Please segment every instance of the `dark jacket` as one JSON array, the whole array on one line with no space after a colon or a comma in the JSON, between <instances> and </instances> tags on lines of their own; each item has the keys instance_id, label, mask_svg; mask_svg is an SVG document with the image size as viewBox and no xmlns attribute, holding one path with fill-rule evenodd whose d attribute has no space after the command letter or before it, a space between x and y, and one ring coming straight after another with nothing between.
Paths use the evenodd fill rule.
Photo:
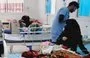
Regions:
<instances>
[{"instance_id":1,"label":"dark jacket","mask_svg":"<svg viewBox=\"0 0 90 58\"><path fill-rule=\"evenodd\" d=\"M31 23L32 25L32 21L30 21L30 17L26 15L22 16L21 20L19 20L20 27L28 27ZM21 24L24 23L26 25Z\"/></svg>"},{"instance_id":2,"label":"dark jacket","mask_svg":"<svg viewBox=\"0 0 90 58\"><path fill-rule=\"evenodd\" d=\"M83 44L82 37L79 24L78 24L76 20L72 19L70 19L66 21L66 25L64 30L60 36L58 38L56 44L62 44L68 47L69 48L71 48L71 50L76 51L77 50L77 46L79 46L82 51L86 54L88 54L89 53L86 48L85 48ZM63 36L64 38L64 36L68 38L66 41L63 41L62 38Z\"/></svg>"}]
</instances>

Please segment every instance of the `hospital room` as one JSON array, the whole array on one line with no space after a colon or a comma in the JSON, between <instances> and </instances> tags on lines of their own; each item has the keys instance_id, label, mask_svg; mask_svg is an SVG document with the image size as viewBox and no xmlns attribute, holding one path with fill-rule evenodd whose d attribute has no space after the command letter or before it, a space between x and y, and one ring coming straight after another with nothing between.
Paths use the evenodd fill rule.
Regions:
<instances>
[{"instance_id":1,"label":"hospital room","mask_svg":"<svg viewBox=\"0 0 90 58\"><path fill-rule=\"evenodd\" d=\"M89 6L90 0L0 0L0 58L90 58L90 8Z\"/></svg>"}]
</instances>

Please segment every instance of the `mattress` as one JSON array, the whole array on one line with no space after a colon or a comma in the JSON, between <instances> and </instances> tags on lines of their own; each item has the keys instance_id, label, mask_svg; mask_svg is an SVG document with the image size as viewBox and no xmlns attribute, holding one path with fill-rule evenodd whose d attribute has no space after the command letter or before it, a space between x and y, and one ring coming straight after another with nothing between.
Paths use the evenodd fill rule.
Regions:
<instances>
[{"instance_id":1,"label":"mattress","mask_svg":"<svg viewBox=\"0 0 90 58\"><path fill-rule=\"evenodd\" d=\"M15 43L20 42L24 42L22 41L27 42L39 42L50 41L51 39L50 33L45 33L41 34L4 34L4 40L5 38L6 42L11 43L15 42L13 43L17 42Z\"/></svg>"}]
</instances>

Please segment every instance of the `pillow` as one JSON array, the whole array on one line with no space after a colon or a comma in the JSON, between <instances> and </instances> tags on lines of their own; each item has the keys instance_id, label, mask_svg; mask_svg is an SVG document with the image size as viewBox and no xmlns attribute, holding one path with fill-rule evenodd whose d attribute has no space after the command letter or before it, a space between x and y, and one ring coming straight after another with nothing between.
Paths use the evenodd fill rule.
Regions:
<instances>
[{"instance_id":1,"label":"pillow","mask_svg":"<svg viewBox=\"0 0 90 58\"><path fill-rule=\"evenodd\" d=\"M27 46L21 45L14 45L9 47L9 52L12 53L21 53L27 51L29 51L29 48Z\"/></svg>"}]
</instances>

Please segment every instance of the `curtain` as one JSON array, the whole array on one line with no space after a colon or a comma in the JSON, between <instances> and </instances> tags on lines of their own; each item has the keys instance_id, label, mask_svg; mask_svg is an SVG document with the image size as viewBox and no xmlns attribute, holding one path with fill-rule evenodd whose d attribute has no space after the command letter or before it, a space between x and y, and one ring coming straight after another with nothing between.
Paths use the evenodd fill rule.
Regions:
<instances>
[{"instance_id":1,"label":"curtain","mask_svg":"<svg viewBox=\"0 0 90 58\"><path fill-rule=\"evenodd\" d=\"M5 9L6 5L6 0L0 0L0 12L2 12L2 13L6 11L6 7Z\"/></svg>"},{"instance_id":2,"label":"curtain","mask_svg":"<svg viewBox=\"0 0 90 58\"><path fill-rule=\"evenodd\" d=\"M46 4L45 8L46 6L45 10L46 8L46 13L47 15L51 13L51 0L46 0Z\"/></svg>"},{"instance_id":3,"label":"curtain","mask_svg":"<svg viewBox=\"0 0 90 58\"><path fill-rule=\"evenodd\" d=\"M14 13L23 12L23 6L24 0L0 0L0 10L1 14L3 12L8 12L11 13L9 12Z\"/></svg>"},{"instance_id":4,"label":"curtain","mask_svg":"<svg viewBox=\"0 0 90 58\"><path fill-rule=\"evenodd\" d=\"M90 0L79 0L80 6L78 14L80 16L90 16L90 6L89 8L90 4Z\"/></svg>"},{"instance_id":5,"label":"curtain","mask_svg":"<svg viewBox=\"0 0 90 58\"><path fill-rule=\"evenodd\" d=\"M45 10L46 8L46 13L47 15L51 14L55 14L55 4L56 0L44 0L46 1L46 5L45 8L46 6Z\"/></svg>"},{"instance_id":6,"label":"curtain","mask_svg":"<svg viewBox=\"0 0 90 58\"><path fill-rule=\"evenodd\" d=\"M46 20L46 24L49 24L50 22L49 18L47 17L50 15L55 14L55 6L56 0L45 0L45 10L47 18Z\"/></svg>"},{"instance_id":7,"label":"curtain","mask_svg":"<svg viewBox=\"0 0 90 58\"><path fill-rule=\"evenodd\" d=\"M8 11L6 12L13 12L17 13L18 12L22 12L23 10L23 0L8 0L7 6L8 6L6 10Z\"/></svg>"}]
</instances>

